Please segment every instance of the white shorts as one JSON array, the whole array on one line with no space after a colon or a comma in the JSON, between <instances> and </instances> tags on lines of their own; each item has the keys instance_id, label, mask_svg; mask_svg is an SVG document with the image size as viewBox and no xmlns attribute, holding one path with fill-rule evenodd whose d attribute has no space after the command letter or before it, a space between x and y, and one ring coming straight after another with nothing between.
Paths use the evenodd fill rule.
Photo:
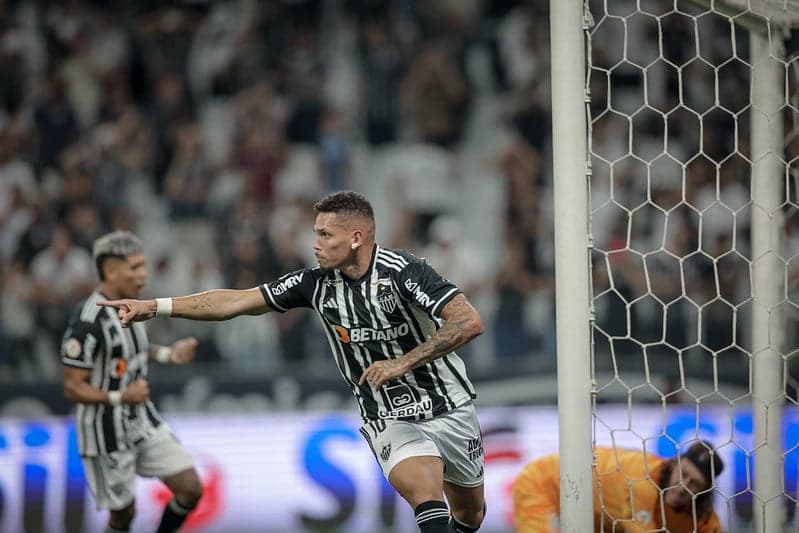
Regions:
<instances>
[{"instance_id":1,"label":"white shorts","mask_svg":"<svg viewBox=\"0 0 799 533\"><path fill-rule=\"evenodd\" d=\"M447 413L428 420L414 421L387 420L370 422L361 427L360 431L369 444L386 478L394 467L401 461L409 457L426 456L436 456L441 458L444 464L444 480L462 487L475 487L483 484L484 474L484 457L480 428L476 417L474 405L470 403Z\"/></svg>"},{"instance_id":2,"label":"white shorts","mask_svg":"<svg viewBox=\"0 0 799 533\"><path fill-rule=\"evenodd\" d=\"M192 458L167 427L157 429L153 435L134 448L105 455L82 458L87 481L98 509L122 510L135 500L135 476L165 478L194 467Z\"/></svg>"}]
</instances>

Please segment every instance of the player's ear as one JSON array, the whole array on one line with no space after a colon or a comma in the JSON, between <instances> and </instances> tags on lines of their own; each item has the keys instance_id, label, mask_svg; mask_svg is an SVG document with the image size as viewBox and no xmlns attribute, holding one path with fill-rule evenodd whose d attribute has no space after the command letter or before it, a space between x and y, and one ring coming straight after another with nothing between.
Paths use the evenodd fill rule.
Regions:
<instances>
[{"instance_id":1,"label":"player's ear","mask_svg":"<svg viewBox=\"0 0 799 533\"><path fill-rule=\"evenodd\" d=\"M363 234L359 229L353 232L352 238L351 249L356 251L363 243Z\"/></svg>"},{"instance_id":2,"label":"player's ear","mask_svg":"<svg viewBox=\"0 0 799 533\"><path fill-rule=\"evenodd\" d=\"M107 280L113 277L114 269L111 264L112 262L110 258L106 258L101 264L99 268L101 274L102 279Z\"/></svg>"}]
</instances>

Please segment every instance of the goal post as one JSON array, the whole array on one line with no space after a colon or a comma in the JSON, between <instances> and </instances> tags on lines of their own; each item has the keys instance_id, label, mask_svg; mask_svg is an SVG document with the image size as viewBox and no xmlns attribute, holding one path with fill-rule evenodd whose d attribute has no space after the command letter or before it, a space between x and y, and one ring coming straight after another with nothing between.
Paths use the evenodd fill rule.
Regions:
<instances>
[{"instance_id":1,"label":"goal post","mask_svg":"<svg viewBox=\"0 0 799 533\"><path fill-rule=\"evenodd\" d=\"M789 392L791 362L799 356L799 346L786 340L786 315L799 307L790 297L791 274L799 280L799 252L783 241L799 237L799 224L786 224L786 213L799 219L798 154L788 155L786 140L799 134L785 129L798 123L799 59L787 57L784 45L791 29L799 28L799 0L550 0L557 351L561 470L561 532L593 530L592 448L598 444L635 444L648 453L664 442L676 452L705 437L704 412L715 406L728 411L727 428L714 434L716 450L743 478L713 491L725 528L752 528L758 533L780 533L799 508L796 480L787 483L788 455L799 450L799 439L783 434L785 402L799 403ZM639 431L634 413L641 400L662 406L663 427L657 435ZM676 436L666 427L676 399L696 410L695 429ZM628 424L617 428L603 421L598 406L608 402L628 403ZM751 435L741 438L740 412L751 413Z\"/></svg>"},{"instance_id":2,"label":"goal post","mask_svg":"<svg viewBox=\"0 0 799 533\"><path fill-rule=\"evenodd\" d=\"M554 209L558 219L555 225L555 277L558 415L559 425L560 486L566 490L560 490L561 532L582 533L593 530L592 465L590 339L589 314L590 304L588 258L587 134L585 104L585 36L583 26L583 7L580 1L550 0L551 35L553 154L554 184Z\"/></svg>"},{"instance_id":3,"label":"goal post","mask_svg":"<svg viewBox=\"0 0 799 533\"><path fill-rule=\"evenodd\" d=\"M786 99L784 56L782 42L758 31L750 30L750 62L752 71L751 158L751 183L752 215L751 230L752 252L752 347L752 404L754 428L754 528L756 532L777 533L782 531L785 513L781 496L783 492L781 419L784 400L782 346L784 327L780 306L785 290L785 266L778 258L778 246L782 227L781 194L787 173L783 160L783 126L781 108Z\"/></svg>"}]
</instances>

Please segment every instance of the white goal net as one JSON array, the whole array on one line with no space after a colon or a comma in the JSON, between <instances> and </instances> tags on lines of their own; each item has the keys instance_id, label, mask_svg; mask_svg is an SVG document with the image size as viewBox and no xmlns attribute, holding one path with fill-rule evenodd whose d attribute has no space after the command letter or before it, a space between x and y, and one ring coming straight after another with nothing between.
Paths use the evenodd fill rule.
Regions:
<instances>
[{"instance_id":1,"label":"white goal net","mask_svg":"<svg viewBox=\"0 0 799 533\"><path fill-rule=\"evenodd\" d=\"M594 444L636 449L671 457L700 439L711 442L726 466L714 485L714 506L726 531L797 531L799 456L799 208L796 179L799 174L799 60L795 56L798 40L791 28L799 26L799 0L591 0L586 2L586 71L592 307ZM627 403L626 416L618 417L609 404ZM605 531L611 531L613 517L606 517Z\"/></svg>"}]
</instances>

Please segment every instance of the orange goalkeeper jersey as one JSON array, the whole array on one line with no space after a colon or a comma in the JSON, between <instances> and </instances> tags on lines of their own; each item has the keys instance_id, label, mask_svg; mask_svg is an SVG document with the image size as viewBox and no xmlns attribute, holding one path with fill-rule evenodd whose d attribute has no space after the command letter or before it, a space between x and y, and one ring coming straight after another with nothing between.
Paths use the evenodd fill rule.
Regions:
<instances>
[{"instance_id":1,"label":"orange goalkeeper jersey","mask_svg":"<svg viewBox=\"0 0 799 533\"><path fill-rule=\"evenodd\" d=\"M641 452L608 448L596 448L597 467L594 476L595 489L594 500L594 516L595 530L600 532L600 525L604 522L606 532L642 533L649 531L668 531L672 533L689 533L694 531L694 520L691 510L678 512L665 505L665 512L661 512L661 504L659 484L668 461L653 455L645 455ZM513 487L513 511L517 533L554 533L558 531L559 502L559 456L550 455L529 463L516 478ZM721 533L720 523L714 512L709 516L698 518L696 533ZM597 480L601 486L601 491L596 490Z\"/></svg>"}]
</instances>

